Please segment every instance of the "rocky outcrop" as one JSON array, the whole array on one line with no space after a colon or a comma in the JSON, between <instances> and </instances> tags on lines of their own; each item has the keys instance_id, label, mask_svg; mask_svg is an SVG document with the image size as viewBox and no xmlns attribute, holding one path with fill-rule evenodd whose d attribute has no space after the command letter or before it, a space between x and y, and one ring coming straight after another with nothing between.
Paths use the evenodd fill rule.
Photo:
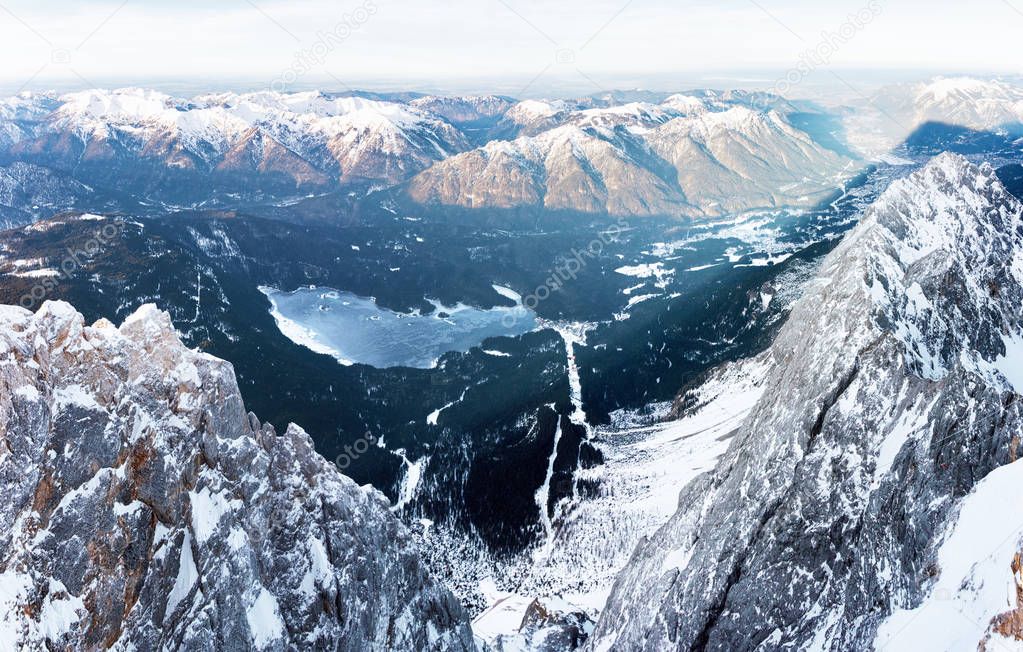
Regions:
<instances>
[{"instance_id":1,"label":"rocky outcrop","mask_svg":"<svg viewBox=\"0 0 1023 652\"><path fill-rule=\"evenodd\" d=\"M955 155L942 155L922 170L892 184L840 246L825 260L819 277L795 306L770 351L771 367L760 397L715 470L684 487L675 516L637 549L617 581L591 643L594 650L910 649L976 649L992 636L1018 635L1014 615L1023 514L1014 496L1023 482L1023 469L1017 461L1023 436L1020 305L1023 300L1023 205L1005 191L990 167L978 167Z\"/></svg>"},{"instance_id":2,"label":"rocky outcrop","mask_svg":"<svg viewBox=\"0 0 1023 652\"><path fill-rule=\"evenodd\" d=\"M413 179L409 187L410 196L416 201L429 204L456 205L468 208L513 208L528 206L550 210L565 210L622 215L675 215L686 211L699 212L690 205L665 170L659 170L656 161L643 162L641 157L649 157L638 140L627 132L604 135L587 132L575 126L565 126L554 129L534 138L493 142L484 147L458 156L441 165L435 165Z\"/></svg>"},{"instance_id":3,"label":"rocky outcrop","mask_svg":"<svg viewBox=\"0 0 1023 652\"><path fill-rule=\"evenodd\" d=\"M166 314L146 305L117 328L103 319L89 327L68 304L47 302L35 315L14 306L0 308L0 587L0 640L21 649L209 649L466 650L475 648L466 615L450 593L427 576L405 528L390 513L386 499L373 488L358 486L315 452L309 436L295 425L280 435L245 410L229 363L183 347Z\"/></svg>"}]
</instances>

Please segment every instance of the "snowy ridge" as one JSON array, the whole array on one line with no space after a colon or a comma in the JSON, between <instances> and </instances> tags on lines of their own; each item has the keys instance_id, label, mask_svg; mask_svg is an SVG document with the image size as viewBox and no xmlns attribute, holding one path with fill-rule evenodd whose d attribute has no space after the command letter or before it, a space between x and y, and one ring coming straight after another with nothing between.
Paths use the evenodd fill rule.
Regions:
<instances>
[{"instance_id":1,"label":"snowy ridge","mask_svg":"<svg viewBox=\"0 0 1023 652\"><path fill-rule=\"evenodd\" d=\"M557 113L555 123L546 122L538 133L507 141L496 141L439 162L411 179L408 192L415 201L472 208L538 206L551 210L570 210L625 215L693 216L784 205L809 205L821 199L855 171L854 163L818 145L774 111L760 112L741 106L699 111L690 106L676 107L683 100L676 95L669 106L638 103ZM550 116L557 107L547 104L529 108L531 115Z\"/></svg>"},{"instance_id":2,"label":"snowy ridge","mask_svg":"<svg viewBox=\"0 0 1023 652\"><path fill-rule=\"evenodd\" d=\"M919 124L929 120L946 122L975 129L988 130L1023 122L1023 89L998 80L986 80L964 77L943 77L913 87L914 122Z\"/></svg>"},{"instance_id":3,"label":"snowy ridge","mask_svg":"<svg viewBox=\"0 0 1023 652\"><path fill-rule=\"evenodd\" d=\"M924 123L937 123L975 130L1020 135L1023 128L1023 87L997 79L985 79L966 77L940 77L920 83L895 85L882 88L863 105L844 119L851 143L866 155L875 158L882 158Z\"/></svg>"},{"instance_id":4,"label":"snowy ridge","mask_svg":"<svg viewBox=\"0 0 1023 652\"><path fill-rule=\"evenodd\" d=\"M465 96L458 97L426 96L412 100L409 105L441 116L454 124L469 123L496 119L502 116L514 105L513 101L507 98L493 95Z\"/></svg>"},{"instance_id":5,"label":"snowy ridge","mask_svg":"<svg viewBox=\"0 0 1023 652\"><path fill-rule=\"evenodd\" d=\"M254 166L262 173L290 175L300 184L327 184L323 174L342 183L370 182L396 183L433 162L469 147L461 133L441 117L408 104L329 95L318 92L292 93L262 92L243 94L225 93L200 96L187 101L148 89L89 90L60 96L55 106L50 97L29 97L20 102L37 103L34 111L17 105L6 111L10 145L16 155L37 156L38 143L48 143L43 149L48 163L70 168L72 161L60 157L84 154L86 159L125 155L160 161L170 169L202 169L235 172ZM78 144L73 147L60 138L70 134Z\"/></svg>"},{"instance_id":6,"label":"snowy ridge","mask_svg":"<svg viewBox=\"0 0 1023 652\"><path fill-rule=\"evenodd\" d=\"M796 304L768 354L771 364L760 396L715 469L682 489L677 513L639 548L617 579L592 641L592 649L873 649L879 630L890 644L897 626L884 624L887 617L924 604L926 614L952 613L925 606L967 575L951 609L963 608L968 618L985 617L951 649L975 649L990 635L1021 636L1007 592L1016 568L1006 554L1023 546L1023 528L1005 530L998 522L1023 523L1023 512L1013 503L986 520L972 515L970 491L985 492L985 475L1019 457L1023 432L1020 397L995 364L1007 355L1005 340L1019 335L1023 280L1016 263L1023 250L1023 206L1003 189L990 168L974 166L959 156L943 155L903 181L892 184L838 248L825 259L818 278ZM954 522L968 518L970 535L994 542L1009 537L994 564L982 560L983 548L969 561L939 550L969 550ZM991 621L995 604L1008 616ZM992 484L1018 475L1006 469ZM896 648L913 644L913 639L899 639Z\"/></svg>"},{"instance_id":7,"label":"snowy ridge","mask_svg":"<svg viewBox=\"0 0 1023 652\"><path fill-rule=\"evenodd\" d=\"M475 650L466 614L451 594L426 575L408 532L389 511L386 497L369 487L359 487L314 451L310 437L295 425L280 434L244 410L232 368L227 362L184 348L166 315L148 304L116 327L103 319L90 327L68 304L47 302L34 314L15 307L0 307L0 482L5 497L0 516L0 637L19 649L213 649L230 640L247 649L273 650L298 648L432 650Z\"/></svg>"}]
</instances>

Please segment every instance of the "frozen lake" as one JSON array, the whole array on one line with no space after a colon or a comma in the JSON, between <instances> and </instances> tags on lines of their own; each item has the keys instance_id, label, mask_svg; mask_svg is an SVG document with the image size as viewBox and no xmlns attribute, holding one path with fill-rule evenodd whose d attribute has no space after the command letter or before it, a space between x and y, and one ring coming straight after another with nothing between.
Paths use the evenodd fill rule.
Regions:
<instances>
[{"instance_id":1,"label":"frozen lake","mask_svg":"<svg viewBox=\"0 0 1023 652\"><path fill-rule=\"evenodd\" d=\"M297 344L334 357L343 364L365 364L380 368L400 366L432 368L442 354L452 351L467 351L490 337L520 335L536 328L535 314L521 305L520 296L506 288L494 286L497 293L517 301L516 307L499 307L485 310L463 305L447 307L434 303L436 309L430 314L400 313L378 306L374 299L328 288L309 287L288 292L266 287L259 288L272 303L272 313L282 333Z\"/></svg>"}]
</instances>

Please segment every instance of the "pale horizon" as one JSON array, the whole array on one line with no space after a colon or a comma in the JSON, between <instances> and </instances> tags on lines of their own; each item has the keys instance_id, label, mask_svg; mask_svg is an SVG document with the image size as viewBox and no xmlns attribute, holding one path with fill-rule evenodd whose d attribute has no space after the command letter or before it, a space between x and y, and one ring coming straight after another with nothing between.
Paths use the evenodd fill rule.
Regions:
<instances>
[{"instance_id":1,"label":"pale horizon","mask_svg":"<svg viewBox=\"0 0 1023 652\"><path fill-rule=\"evenodd\" d=\"M43 6L19 0L5 4L0 12L0 50L8 64L0 77L5 92L133 85L204 90L309 89L444 92L493 92L522 97L587 94L613 89L677 90L686 87L771 87L772 82L799 68L808 52L821 51L826 55L814 63L804 81L826 85L847 74L873 72L880 82L956 74L997 76L1021 69L1016 37L1023 25L1023 10L1008 0L937 7L917 0L893 3L878 0L830 3L736 1L684 5L664 2L614 1L545 3L507 0L459 1L439 8L401 0L369 0L338 5L312 0L289 3L254 0L207 3L122 2L60 3ZM715 76L736 78L735 83L710 83Z\"/></svg>"}]
</instances>

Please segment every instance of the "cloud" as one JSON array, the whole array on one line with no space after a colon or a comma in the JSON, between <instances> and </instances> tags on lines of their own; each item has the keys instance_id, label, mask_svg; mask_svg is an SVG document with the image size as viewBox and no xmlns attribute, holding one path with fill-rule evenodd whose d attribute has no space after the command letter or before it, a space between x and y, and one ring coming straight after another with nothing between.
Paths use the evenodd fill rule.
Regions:
<instances>
[{"instance_id":1,"label":"cloud","mask_svg":"<svg viewBox=\"0 0 1023 652\"><path fill-rule=\"evenodd\" d=\"M361 81L380 79L432 81L465 77L493 79L578 76L569 66L593 77L787 67L826 30L836 28L866 0L822 3L759 0L683 3L658 0L564 0L554 3L531 0L454 0L442 4L405 0L369 0L377 9L374 16L325 58L316 78ZM35 83L58 79L146 79L168 78L272 80L290 65L296 53L364 2L238 0L151 2L40 3L16 0L4 4L18 18L0 21L0 55L6 63L0 75L15 86L35 76ZM944 3L940 11L922 0L880 1L884 14L834 56L833 66L1019 69L1021 55L1015 45L1023 18L1002 0L981 0L970 4Z\"/></svg>"}]
</instances>

